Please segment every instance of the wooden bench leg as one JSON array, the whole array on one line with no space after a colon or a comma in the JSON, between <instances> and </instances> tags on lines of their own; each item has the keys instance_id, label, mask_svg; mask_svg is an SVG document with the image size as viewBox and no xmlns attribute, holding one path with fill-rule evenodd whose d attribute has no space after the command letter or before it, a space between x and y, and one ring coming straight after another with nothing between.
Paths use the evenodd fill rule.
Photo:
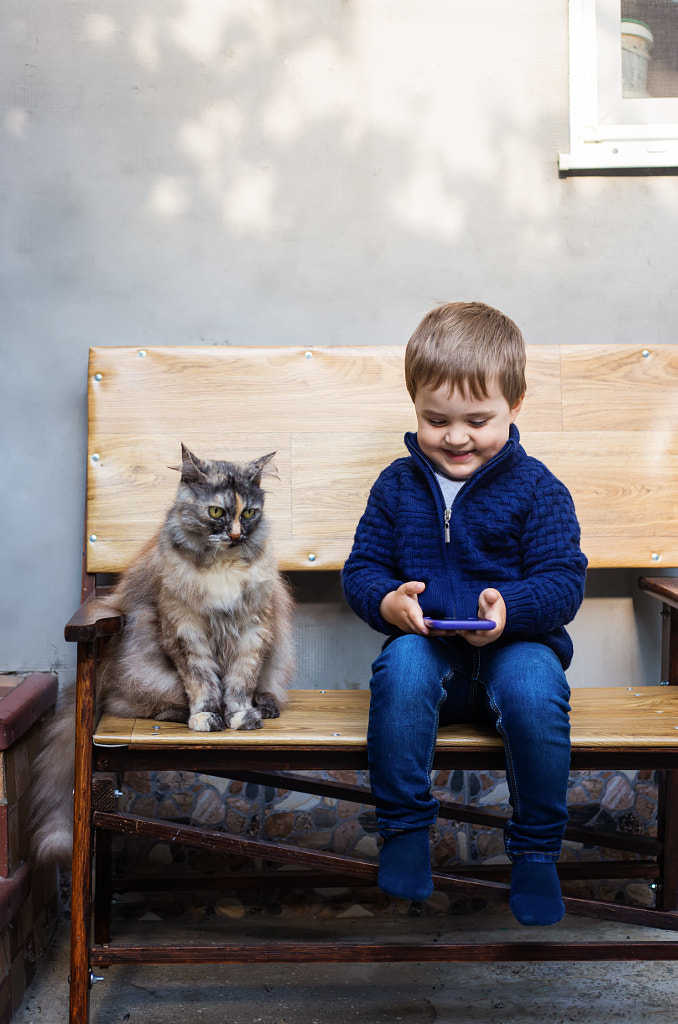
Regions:
<instances>
[{"instance_id":1,"label":"wooden bench leg","mask_svg":"<svg viewBox=\"0 0 678 1024\"><path fill-rule=\"evenodd\" d=\"M104 944L110 942L110 926L112 891L112 833L99 830L96 835L95 885L94 894L94 941L98 944Z\"/></svg>"},{"instance_id":2,"label":"wooden bench leg","mask_svg":"<svg viewBox=\"0 0 678 1024\"><path fill-rule=\"evenodd\" d=\"M664 603L662 610L663 629L662 634L662 656L661 677L673 685L678 684L678 609Z\"/></svg>"},{"instance_id":3,"label":"wooden bench leg","mask_svg":"<svg viewBox=\"0 0 678 1024\"><path fill-rule=\"evenodd\" d=\"M678 907L678 770L666 770L658 773L658 833L662 843L662 849L659 855L659 874L656 905L658 910L675 911Z\"/></svg>"},{"instance_id":4,"label":"wooden bench leg","mask_svg":"<svg viewBox=\"0 0 678 1024\"><path fill-rule=\"evenodd\" d=\"M87 1024L89 1017L91 892L91 856L92 834L91 821L92 741L94 718L94 644L78 644L75 757L74 819L74 847L72 873L71 919L70 1024Z\"/></svg>"},{"instance_id":5,"label":"wooden bench leg","mask_svg":"<svg viewBox=\"0 0 678 1024\"><path fill-rule=\"evenodd\" d=\"M96 830L94 837L94 874L93 897L94 919L93 923L94 941L97 945L110 942L110 926L112 895L112 834L105 830ZM114 812L116 808L116 776L111 773L102 773L93 775L92 788L92 810L102 810Z\"/></svg>"}]
</instances>

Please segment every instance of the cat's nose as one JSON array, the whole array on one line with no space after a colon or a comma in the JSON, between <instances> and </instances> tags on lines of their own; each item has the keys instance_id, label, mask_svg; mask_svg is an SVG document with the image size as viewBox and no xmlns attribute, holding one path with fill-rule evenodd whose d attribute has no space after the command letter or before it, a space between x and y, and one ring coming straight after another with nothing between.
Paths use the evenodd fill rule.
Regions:
<instances>
[{"instance_id":1,"label":"cat's nose","mask_svg":"<svg viewBox=\"0 0 678 1024\"><path fill-rule=\"evenodd\" d=\"M235 540L239 539L241 535L241 531L239 526L233 525L228 531L228 535L231 540Z\"/></svg>"}]
</instances>

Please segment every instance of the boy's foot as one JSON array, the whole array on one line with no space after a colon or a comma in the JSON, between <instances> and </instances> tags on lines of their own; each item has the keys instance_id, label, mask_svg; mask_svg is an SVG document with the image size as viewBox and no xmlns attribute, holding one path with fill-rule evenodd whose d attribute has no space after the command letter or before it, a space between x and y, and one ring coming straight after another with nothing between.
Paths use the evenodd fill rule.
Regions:
<instances>
[{"instance_id":1,"label":"boy's foot","mask_svg":"<svg viewBox=\"0 0 678 1024\"><path fill-rule=\"evenodd\" d=\"M430 896L433 890L430 856L429 827L420 829L399 832L385 839L380 854L378 884L383 891L391 895L411 900L424 901Z\"/></svg>"},{"instance_id":2,"label":"boy's foot","mask_svg":"<svg viewBox=\"0 0 678 1024\"><path fill-rule=\"evenodd\" d=\"M525 926L552 925L560 921L565 914L560 885L555 863L528 861L521 857L513 863L511 878L511 893L509 905L514 916L519 923Z\"/></svg>"}]
</instances>

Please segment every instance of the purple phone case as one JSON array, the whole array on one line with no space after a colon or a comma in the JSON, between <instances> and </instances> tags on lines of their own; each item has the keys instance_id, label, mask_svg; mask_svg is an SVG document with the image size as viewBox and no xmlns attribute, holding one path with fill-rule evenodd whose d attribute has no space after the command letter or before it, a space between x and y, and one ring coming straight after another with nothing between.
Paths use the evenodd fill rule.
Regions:
<instances>
[{"instance_id":1,"label":"purple phone case","mask_svg":"<svg viewBox=\"0 0 678 1024\"><path fill-rule=\"evenodd\" d=\"M427 626L437 629L452 630L456 629L477 630L489 630L494 628L497 624L492 620L466 619L465 620L449 619L435 619L425 618L424 621Z\"/></svg>"}]
</instances>

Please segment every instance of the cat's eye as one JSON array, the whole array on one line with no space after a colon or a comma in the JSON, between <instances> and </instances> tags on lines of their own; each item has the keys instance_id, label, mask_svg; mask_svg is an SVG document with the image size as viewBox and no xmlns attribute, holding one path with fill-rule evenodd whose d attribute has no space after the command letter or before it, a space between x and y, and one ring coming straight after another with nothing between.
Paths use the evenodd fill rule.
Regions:
<instances>
[{"instance_id":1,"label":"cat's eye","mask_svg":"<svg viewBox=\"0 0 678 1024\"><path fill-rule=\"evenodd\" d=\"M220 507L216 506L209 506L208 511L209 516L214 519L218 519L224 516L224 509Z\"/></svg>"},{"instance_id":2,"label":"cat's eye","mask_svg":"<svg viewBox=\"0 0 678 1024\"><path fill-rule=\"evenodd\" d=\"M253 518L256 514L256 509L250 508L246 508L242 513L242 518L249 520Z\"/></svg>"}]
</instances>

